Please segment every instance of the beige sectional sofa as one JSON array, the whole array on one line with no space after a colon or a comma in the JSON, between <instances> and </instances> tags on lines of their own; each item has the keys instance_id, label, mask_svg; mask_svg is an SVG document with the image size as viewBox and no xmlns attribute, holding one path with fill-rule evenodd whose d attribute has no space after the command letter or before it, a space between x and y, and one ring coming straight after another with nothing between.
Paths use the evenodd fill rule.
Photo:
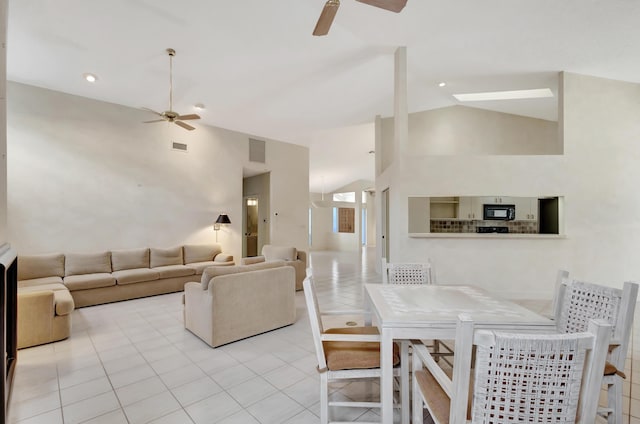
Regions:
<instances>
[{"instance_id":1,"label":"beige sectional sofa","mask_svg":"<svg viewBox=\"0 0 640 424\"><path fill-rule=\"evenodd\" d=\"M203 274L200 282L190 282L185 285L184 303L185 327L212 347L215 347L295 323L296 318L295 297L295 269L286 265L285 261L279 260L246 265L218 268L208 268Z\"/></svg>"},{"instance_id":2,"label":"beige sectional sofa","mask_svg":"<svg viewBox=\"0 0 640 424\"><path fill-rule=\"evenodd\" d=\"M78 254L18 255L18 347L21 348L63 339L69 336L71 325L70 315L74 308L179 291L183 290L185 283L199 277L207 267L235 265L232 256L221 252L220 244L205 245L186 245L168 249L146 248Z\"/></svg>"},{"instance_id":3,"label":"beige sectional sofa","mask_svg":"<svg viewBox=\"0 0 640 424\"><path fill-rule=\"evenodd\" d=\"M295 290L298 291L303 289L303 281L306 275L307 261L307 257L306 252L297 250L295 247L291 247L271 245L264 245L260 256L241 258L241 265L247 265L264 262L284 260L286 264L293 267L296 273L296 283Z\"/></svg>"}]
</instances>

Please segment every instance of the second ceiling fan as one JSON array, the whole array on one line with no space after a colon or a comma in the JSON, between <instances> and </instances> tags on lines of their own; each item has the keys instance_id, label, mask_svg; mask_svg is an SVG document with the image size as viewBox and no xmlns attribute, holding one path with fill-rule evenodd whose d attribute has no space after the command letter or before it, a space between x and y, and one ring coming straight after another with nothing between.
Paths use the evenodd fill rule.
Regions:
<instances>
[{"instance_id":1,"label":"second ceiling fan","mask_svg":"<svg viewBox=\"0 0 640 424\"><path fill-rule=\"evenodd\" d=\"M315 36L320 36L327 35L340 5L340 0L327 0L315 27L313 34ZM403 10L408 0L358 0L356 1L397 13Z\"/></svg>"},{"instance_id":2,"label":"second ceiling fan","mask_svg":"<svg viewBox=\"0 0 640 424\"><path fill-rule=\"evenodd\" d=\"M173 71L172 60L176 53L174 49L168 48L166 51L169 57L169 109L161 113L148 108L142 108L157 115L161 118L159 119L148 121L144 121L144 123L166 122L175 124L185 129L190 131L196 128L182 121L187 120L193 120L200 119L200 115L194 114L180 115L180 114L172 110L173 104Z\"/></svg>"}]
</instances>

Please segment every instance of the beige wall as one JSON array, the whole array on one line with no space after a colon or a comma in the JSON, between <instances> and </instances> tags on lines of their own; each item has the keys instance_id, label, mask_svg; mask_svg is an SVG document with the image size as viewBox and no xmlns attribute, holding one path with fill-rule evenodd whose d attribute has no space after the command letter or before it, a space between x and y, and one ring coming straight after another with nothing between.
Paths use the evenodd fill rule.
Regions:
<instances>
[{"instance_id":1,"label":"beige wall","mask_svg":"<svg viewBox=\"0 0 640 424\"><path fill-rule=\"evenodd\" d=\"M516 297L551 297L558 268L567 269L577 278L618 286L625 280L640 279L640 264L633 259L632 252L640 240L640 198L634 194L634 187L640 179L640 146L637 142L640 135L640 102L640 85L564 73L564 102L562 106L564 155L407 155L402 167L392 166L375 180L378 192L390 186L390 259L396 261L420 260L428 257L435 263L438 282L477 284L503 296ZM496 194L512 196L565 195L566 239L543 240L537 239L455 239L409 238L407 226L407 197L413 195L437 196L456 195L487 195Z\"/></svg>"},{"instance_id":2,"label":"beige wall","mask_svg":"<svg viewBox=\"0 0 640 424\"><path fill-rule=\"evenodd\" d=\"M9 83L8 132L8 193L9 239L20 254L56 251L91 251L148 246L166 247L186 243L204 243L216 241L212 224L220 212L228 212L232 223L219 232L219 240L225 251L241 257L243 167L248 165L249 135L196 123L197 129L191 132L166 123L140 124L150 118L149 112L15 83ZM271 210L281 210L286 218L271 225L271 238L273 242L299 246L306 242L306 202L299 200L308 198L308 148L267 140L265 170L271 174ZM171 150L171 141L187 143L188 153Z\"/></svg>"},{"instance_id":3,"label":"beige wall","mask_svg":"<svg viewBox=\"0 0 640 424\"><path fill-rule=\"evenodd\" d=\"M409 134L407 148L415 155L535 155L562 154L562 146L558 140L558 122L550 121L463 106L453 106L408 114ZM388 146L393 143L393 118L384 118L382 123L383 137L383 155L394 151ZM387 168L393 160L393 154L383 160Z\"/></svg>"}]
</instances>

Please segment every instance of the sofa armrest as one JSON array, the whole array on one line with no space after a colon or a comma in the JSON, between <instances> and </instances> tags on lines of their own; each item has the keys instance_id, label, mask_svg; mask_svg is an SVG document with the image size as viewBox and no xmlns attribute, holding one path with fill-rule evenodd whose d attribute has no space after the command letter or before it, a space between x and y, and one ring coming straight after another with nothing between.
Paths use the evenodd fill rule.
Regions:
<instances>
[{"instance_id":1,"label":"sofa armrest","mask_svg":"<svg viewBox=\"0 0 640 424\"><path fill-rule=\"evenodd\" d=\"M265 260L266 260L264 256L257 256L253 257L249 257L241 258L241 265L249 265L257 263L265 262Z\"/></svg>"},{"instance_id":2,"label":"sofa armrest","mask_svg":"<svg viewBox=\"0 0 640 424\"><path fill-rule=\"evenodd\" d=\"M224 253L218 253L214 258L214 262L227 263L233 264L234 260L233 255L228 254Z\"/></svg>"},{"instance_id":3,"label":"sofa armrest","mask_svg":"<svg viewBox=\"0 0 640 424\"><path fill-rule=\"evenodd\" d=\"M306 268L307 260L307 252L298 250L297 253L297 259L305 264L305 268Z\"/></svg>"},{"instance_id":4,"label":"sofa armrest","mask_svg":"<svg viewBox=\"0 0 640 424\"><path fill-rule=\"evenodd\" d=\"M18 311L17 324L18 344L18 348L33 346L51 341L51 335L53 331L53 320L55 316L54 291L49 290L18 293L17 305Z\"/></svg>"}]
</instances>

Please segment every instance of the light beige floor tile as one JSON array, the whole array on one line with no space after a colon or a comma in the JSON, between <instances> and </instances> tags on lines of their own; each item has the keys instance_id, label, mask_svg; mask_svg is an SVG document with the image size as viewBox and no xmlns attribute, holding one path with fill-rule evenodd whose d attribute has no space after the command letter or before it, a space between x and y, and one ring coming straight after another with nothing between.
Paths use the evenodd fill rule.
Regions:
<instances>
[{"instance_id":1,"label":"light beige floor tile","mask_svg":"<svg viewBox=\"0 0 640 424\"><path fill-rule=\"evenodd\" d=\"M63 424L62 415L61 409L56 409L54 410L19 421L16 422L17 424Z\"/></svg>"},{"instance_id":2,"label":"light beige floor tile","mask_svg":"<svg viewBox=\"0 0 640 424\"><path fill-rule=\"evenodd\" d=\"M120 405L114 393L112 392L108 392L103 394L68 405L63 407L64 424L77 424L102 415L115 410L120 409Z\"/></svg>"},{"instance_id":3,"label":"light beige floor tile","mask_svg":"<svg viewBox=\"0 0 640 424\"><path fill-rule=\"evenodd\" d=\"M196 424L208 424L217 422L240 411L242 408L230 395L224 392L221 392L190 405L185 408L186 411Z\"/></svg>"},{"instance_id":4,"label":"light beige floor tile","mask_svg":"<svg viewBox=\"0 0 640 424\"><path fill-rule=\"evenodd\" d=\"M261 424L256 418L251 415L245 410L240 411L220 421L219 424Z\"/></svg>"},{"instance_id":5,"label":"light beige floor tile","mask_svg":"<svg viewBox=\"0 0 640 424\"><path fill-rule=\"evenodd\" d=\"M129 424L124 413L120 408L116 410L83 422L82 424Z\"/></svg>"},{"instance_id":6,"label":"light beige floor tile","mask_svg":"<svg viewBox=\"0 0 640 424\"><path fill-rule=\"evenodd\" d=\"M175 411L182 409L181 406L169 391L166 391L142 400L124 407L125 413L130 424L142 424L147 423L152 420L157 419Z\"/></svg>"},{"instance_id":7,"label":"light beige floor tile","mask_svg":"<svg viewBox=\"0 0 640 424\"><path fill-rule=\"evenodd\" d=\"M126 406L140 401L158 394L168 391L168 389L158 376L154 376L149 378L115 389L116 393L121 405Z\"/></svg>"},{"instance_id":8,"label":"light beige floor tile","mask_svg":"<svg viewBox=\"0 0 640 424\"><path fill-rule=\"evenodd\" d=\"M192 382L170 389L176 399L180 402L183 407L194 403L215 394L220 393L223 389L214 381L210 377L206 376Z\"/></svg>"},{"instance_id":9,"label":"light beige floor tile","mask_svg":"<svg viewBox=\"0 0 640 424\"><path fill-rule=\"evenodd\" d=\"M259 420L263 424L280 424L303 411L304 408L299 404L287 396L280 392L279 392L253 404L247 408L248 412Z\"/></svg>"},{"instance_id":10,"label":"light beige floor tile","mask_svg":"<svg viewBox=\"0 0 640 424\"><path fill-rule=\"evenodd\" d=\"M59 392L58 391L54 391L22 401L16 403L11 406L11 417L17 421L43 414L44 413L61 408Z\"/></svg>"},{"instance_id":11,"label":"light beige floor tile","mask_svg":"<svg viewBox=\"0 0 640 424\"><path fill-rule=\"evenodd\" d=\"M60 392L61 399L63 405L67 405L86 399L93 397L100 394L112 391L113 389L107 377L100 377L100 378L66 388L62 389Z\"/></svg>"},{"instance_id":12,"label":"light beige floor tile","mask_svg":"<svg viewBox=\"0 0 640 424\"><path fill-rule=\"evenodd\" d=\"M257 375L244 365L237 365L209 375L221 386L226 389L230 388L243 382L255 377Z\"/></svg>"},{"instance_id":13,"label":"light beige floor tile","mask_svg":"<svg viewBox=\"0 0 640 424\"><path fill-rule=\"evenodd\" d=\"M256 377L228 389L227 392L241 405L245 408L277 392L279 390L261 377Z\"/></svg>"},{"instance_id":14,"label":"light beige floor tile","mask_svg":"<svg viewBox=\"0 0 640 424\"><path fill-rule=\"evenodd\" d=\"M183 409L181 409L164 416L149 422L149 424L192 424L194 423L188 415Z\"/></svg>"},{"instance_id":15,"label":"light beige floor tile","mask_svg":"<svg viewBox=\"0 0 640 424\"><path fill-rule=\"evenodd\" d=\"M307 375L295 367L288 365L284 366L271 371L264 375L264 378L277 388L282 390L302 380L307 377Z\"/></svg>"},{"instance_id":16,"label":"light beige floor tile","mask_svg":"<svg viewBox=\"0 0 640 424\"><path fill-rule=\"evenodd\" d=\"M108 376L114 388L118 388L140 381L144 380L151 377L156 376L154 371L149 365L145 364L140 366L115 373Z\"/></svg>"}]
</instances>

